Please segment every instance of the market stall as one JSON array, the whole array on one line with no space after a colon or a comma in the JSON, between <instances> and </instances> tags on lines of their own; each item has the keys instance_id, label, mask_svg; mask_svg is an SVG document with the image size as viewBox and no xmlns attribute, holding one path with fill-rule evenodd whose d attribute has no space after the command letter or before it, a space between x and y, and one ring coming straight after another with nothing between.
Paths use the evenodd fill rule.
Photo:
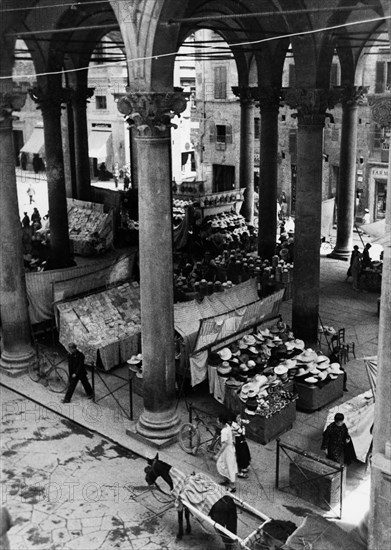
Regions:
<instances>
[{"instance_id":1,"label":"market stall","mask_svg":"<svg viewBox=\"0 0 391 550\"><path fill-rule=\"evenodd\" d=\"M105 371L109 370L122 363L140 351L141 331L140 294L138 282L124 283L106 290L85 295L72 300L57 303L59 339L66 349L70 342L75 342L86 358L86 363L103 367Z\"/></svg>"},{"instance_id":2,"label":"market stall","mask_svg":"<svg viewBox=\"0 0 391 550\"><path fill-rule=\"evenodd\" d=\"M278 322L269 322L242 336L239 340L231 341L223 347L218 345L212 347L208 357L208 368L209 388L215 399L224 404L230 411L243 414L251 422L248 431L250 437L263 444L290 428L295 419L296 407L310 411L318 409L342 395L344 375L339 363L331 363L328 357L309 348L305 349L305 342L296 338L281 318Z\"/></svg>"},{"instance_id":3,"label":"market stall","mask_svg":"<svg viewBox=\"0 0 391 550\"><path fill-rule=\"evenodd\" d=\"M111 247L113 243L113 212L110 210L107 214L103 210L103 204L81 201L74 199L67 199L69 235L74 253L79 255L86 256L103 253Z\"/></svg>"},{"instance_id":4,"label":"market stall","mask_svg":"<svg viewBox=\"0 0 391 550\"><path fill-rule=\"evenodd\" d=\"M35 272L25 273L30 321L34 324L53 319L55 315L54 303L77 294L90 291L97 287L115 283L132 277L135 258L135 252L125 254L117 254L109 258L102 258L99 262L92 260L85 264L63 269Z\"/></svg>"},{"instance_id":5,"label":"market stall","mask_svg":"<svg viewBox=\"0 0 391 550\"><path fill-rule=\"evenodd\" d=\"M174 311L174 326L178 337L177 342L177 372L183 376L190 377L192 386L197 385L207 378L208 354L208 349L230 338L234 340L239 338L241 333L267 320L278 315L284 291L280 290L271 296L260 300L258 294L257 283L255 279L251 279L235 286L222 293L216 293L210 296L205 296L201 301L193 300L189 302L175 304Z\"/></svg>"}]
</instances>

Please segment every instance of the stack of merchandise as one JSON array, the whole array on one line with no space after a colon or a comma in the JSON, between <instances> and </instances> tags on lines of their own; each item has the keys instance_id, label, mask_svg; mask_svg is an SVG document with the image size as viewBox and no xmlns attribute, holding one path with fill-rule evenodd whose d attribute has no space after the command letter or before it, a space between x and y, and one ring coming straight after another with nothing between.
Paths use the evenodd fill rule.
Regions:
<instances>
[{"instance_id":1,"label":"stack of merchandise","mask_svg":"<svg viewBox=\"0 0 391 550\"><path fill-rule=\"evenodd\" d=\"M227 203L234 203L238 200L240 200L241 195L237 193L226 193L220 195L204 196L200 201L200 205L203 209L203 207L209 207L220 206Z\"/></svg>"},{"instance_id":2,"label":"stack of merchandise","mask_svg":"<svg viewBox=\"0 0 391 550\"><path fill-rule=\"evenodd\" d=\"M86 255L90 254L94 251L105 251L112 241L111 213L105 213L99 210L84 208L74 205L68 208L68 216L69 236L72 243L74 252L81 255Z\"/></svg>"},{"instance_id":3,"label":"stack of merchandise","mask_svg":"<svg viewBox=\"0 0 391 550\"><path fill-rule=\"evenodd\" d=\"M306 347L304 341L296 338L287 325L281 321L267 329L259 329L211 355L209 364L215 366L219 376L226 378L226 386L237 392L241 400L246 406L246 413L270 417L298 397L291 382L303 382L310 387L316 387L345 373L338 363L331 363L329 358Z\"/></svg>"},{"instance_id":4,"label":"stack of merchandise","mask_svg":"<svg viewBox=\"0 0 391 550\"><path fill-rule=\"evenodd\" d=\"M64 343L75 341L81 348L90 346L101 347L131 335L139 334L141 329L140 297L138 283L127 283L102 292L93 294L71 301L62 303L57 305L60 316L60 340Z\"/></svg>"}]
</instances>

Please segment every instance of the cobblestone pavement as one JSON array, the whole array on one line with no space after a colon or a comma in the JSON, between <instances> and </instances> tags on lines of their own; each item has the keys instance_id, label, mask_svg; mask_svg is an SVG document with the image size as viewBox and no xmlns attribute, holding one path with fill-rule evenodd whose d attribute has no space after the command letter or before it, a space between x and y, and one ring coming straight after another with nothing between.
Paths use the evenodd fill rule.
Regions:
<instances>
[{"instance_id":1,"label":"cobblestone pavement","mask_svg":"<svg viewBox=\"0 0 391 550\"><path fill-rule=\"evenodd\" d=\"M8 507L14 522L9 535L12 550L26 549L45 550L87 550L120 548L126 550L197 549L201 550L223 547L218 535L193 520L193 534L185 536L181 543L175 541L176 527L176 512L169 497L148 489L144 480L145 461L130 451L97 435L42 407L26 409L25 399L2 387L1 391L2 407L2 432L1 445L2 479L1 483L2 503ZM244 533L252 531L254 523L243 519L240 523Z\"/></svg>"}]
</instances>

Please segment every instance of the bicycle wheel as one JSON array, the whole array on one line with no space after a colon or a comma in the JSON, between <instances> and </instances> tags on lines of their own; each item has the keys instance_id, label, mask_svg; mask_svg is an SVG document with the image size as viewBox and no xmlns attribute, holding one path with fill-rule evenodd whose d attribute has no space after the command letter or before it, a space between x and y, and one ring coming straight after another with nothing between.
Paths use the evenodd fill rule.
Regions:
<instances>
[{"instance_id":1,"label":"bicycle wheel","mask_svg":"<svg viewBox=\"0 0 391 550\"><path fill-rule=\"evenodd\" d=\"M56 367L52 367L47 374L47 381L49 389L54 392L59 393L64 392L67 387L68 383L68 375L64 368Z\"/></svg>"},{"instance_id":2,"label":"bicycle wheel","mask_svg":"<svg viewBox=\"0 0 391 550\"><path fill-rule=\"evenodd\" d=\"M221 439L219 434L218 437L215 438L208 447L208 452L214 455L219 452L219 451L221 448Z\"/></svg>"},{"instance_id":3,"label":"bicycle wheel","mask_svg":"<svg viewBox=\"0 0 391 550\"><path fill-rule=\"evenodd\" d=\"M35 382L39 381L41 377L40 372L40 362L38 358L36 358L33 362L29 364L28 369L28 374L31 380Z\"/></svg>"},{"instance_id":4,"label":"bicycle wheel","mask_svg":"<svg viewBox=\"0 0 391 550\"><path fill-rule=\"evenodd\" d=\"M197 427L190 423L186 423L181 426L178 436L179 438L179 445L186 453L191 454L196 454L198 448L200 444L200 433Z\"/></svg>"}]
</instances>

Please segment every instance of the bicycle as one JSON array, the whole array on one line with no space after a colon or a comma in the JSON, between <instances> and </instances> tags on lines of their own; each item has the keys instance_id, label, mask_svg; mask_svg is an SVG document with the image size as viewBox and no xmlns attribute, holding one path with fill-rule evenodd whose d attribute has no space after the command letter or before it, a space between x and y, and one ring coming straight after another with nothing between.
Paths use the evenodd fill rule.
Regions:
<instances>
[{"instance_id":1,"label":"bicycle","mask_svg":"<svg viewBox=\"0 0 391 550\"><path fill-rule=\"evenodd\" d=\"M69 379L67 371L59 365L65 361L57 352L53 352L45 351L41 346L37 346L37 356L35 361L29 365L28 372L30 379L35 382L41 382L51 390L56 393L61 393L65 391L69 383Z\"/></svg>"},{"instance_id":2,"label":"bicycle","mask_svg":"<svg viewBox=\"0 0 391 550\"><path fill-rule=\"evenodd\" d=\"M214 425L211 427L198 413L199 410L189 404L189 416L191 420L193 411L194 413L194 422L185 423L181 426L178 437L179 437L179 445L186 453L196 455L201 451L206 452L213 455L217 453L221 447L221 441L220 436L221 430L218 426ZM208 433L211 437L205 439L201 439L201 433L200 426L202 426Z\"/></svg>"}]
</instances>

